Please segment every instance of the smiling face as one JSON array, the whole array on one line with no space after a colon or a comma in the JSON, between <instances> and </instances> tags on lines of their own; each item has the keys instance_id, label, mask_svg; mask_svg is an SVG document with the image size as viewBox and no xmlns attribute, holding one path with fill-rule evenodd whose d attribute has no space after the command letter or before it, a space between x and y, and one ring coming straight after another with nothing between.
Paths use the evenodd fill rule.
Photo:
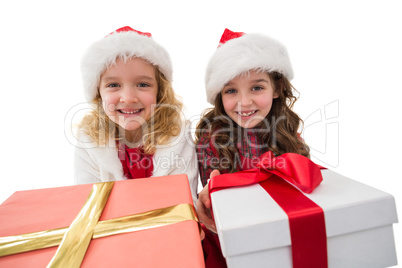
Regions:
<instances>
[{"instance_id":1,"label":"smiling face","mask_svg":"<svg viewBox=\"0 0 402 268\"><path fill-rule=\"evenodd\" d=\"M269 76L266 72L259 72L251 69L249 72L242 74L228 82L221 91L224 109L228 116L240 126L244 128L253 128L263 120L264 120L270 111L272 106L273 99L278 98L278 94L275 91Z\"/></svg>"},{"instance_id":2,"label":"smiling face","mask_svg":"<svg viewBox=\"0 0 402 268\"><path fill-rule=\"evenodd\" d=\"M141 126L151 117L153 108L157 101L158 84L156 78L154 66L140 58L130 58L124 61L118 58L116 64L112 65L101 75L99 89L100 94L105 112L108 117L122 128L126 130L126 134L129 140L136 141L142 136L142 130Z\"/></svg>"}]
</instances>

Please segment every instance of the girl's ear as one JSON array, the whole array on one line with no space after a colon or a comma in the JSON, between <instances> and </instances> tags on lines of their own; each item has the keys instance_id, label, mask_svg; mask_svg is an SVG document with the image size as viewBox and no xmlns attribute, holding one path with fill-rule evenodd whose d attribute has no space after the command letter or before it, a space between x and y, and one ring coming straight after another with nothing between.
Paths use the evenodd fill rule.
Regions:
<instances>
[{"instance_id":1,"label":"girl's ear","mask_svg":"<svg viewBox=\"0 0 402 268\"><path fill-rule=\"evenodd\" d=\"M280 80L281 76L278 75L280 74L275 72L271 73L268 72L267 74L268 74L270 80L271 86L272 87L274 92L273 93L273 99L279 98L280 94L279 94L282 89L282 84Z\"/></svg>"},{"instance_id":2,"label":"girl's ear","mask_svg":"<svg viewBox=\"0 0 402 268\"><path fill-rule=\"evenodd\" d=\"M275 99L279 97L279 94L277 90L274 90L273 97L273 99Z\"/></svg>"}]
</instances>

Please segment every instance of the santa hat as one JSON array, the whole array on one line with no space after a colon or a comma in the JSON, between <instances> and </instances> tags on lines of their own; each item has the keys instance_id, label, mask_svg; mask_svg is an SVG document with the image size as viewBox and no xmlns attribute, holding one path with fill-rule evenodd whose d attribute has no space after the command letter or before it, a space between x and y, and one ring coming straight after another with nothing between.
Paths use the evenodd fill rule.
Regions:
<instances>
[{"instance_id":1,"label":"santa hat","mask_svg":"<svg viewBox=\"0 0 402 268\"><path fill-rule=\"evenodd\" d=\"M100 77L107 67L115 62L116 58L120 57L125 58L138 57L146 60L159 68L168 81L172 82L172 64L168 53L164 48L154 41L150 33L145 33L138 31L127 26L118 29L90 46L84 54L81 64L81 69L85 96L88 101L94 100L97 96Z\"/></svg>"},{"instance_id":2,"label":"santa hat","mask_svg":"<svg viewBox=\"0 0 402 268\"><path fill-rule=\"evenodd\" d=\"M279 42L267 36L256 34L248 34L240 32L235 32L225 29L219 44L218 48L211 58L207 67L205 81L206 85L207 101L212 104L214 104L216 97L225 85L231 80L241 74L250 70L258 70L270 72L275 71L280 73L290 80L293 78L293 72L289 57L286 48Z\"/></svg>"}]
</instances>

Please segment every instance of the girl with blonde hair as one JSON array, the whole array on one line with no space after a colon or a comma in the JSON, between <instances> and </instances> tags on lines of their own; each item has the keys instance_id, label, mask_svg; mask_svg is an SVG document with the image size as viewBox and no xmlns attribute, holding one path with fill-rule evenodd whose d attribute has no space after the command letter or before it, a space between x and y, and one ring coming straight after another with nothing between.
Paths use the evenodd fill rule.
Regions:
<instances>
[{"instance_id":1,"label":"girl with blonde hair","mask_svg":"<svg viewBox=\"0 0 402 268\"><path fill-rule=\"evenodd\" d=\"M198 174L195 150L188 124L182 118L182 103L177 98L172 87L172 66L169 55L165 49L153 40L151 34L140 32L126 26L115 31L90 46L83 56L81 67L86 100L93 104L93 110L85 116L79 126L77 137L78 141L75 151L75 182L80 184L178 174L187 174L194 201L196 196L198 180Z\"/></svg>"}]
</instances>

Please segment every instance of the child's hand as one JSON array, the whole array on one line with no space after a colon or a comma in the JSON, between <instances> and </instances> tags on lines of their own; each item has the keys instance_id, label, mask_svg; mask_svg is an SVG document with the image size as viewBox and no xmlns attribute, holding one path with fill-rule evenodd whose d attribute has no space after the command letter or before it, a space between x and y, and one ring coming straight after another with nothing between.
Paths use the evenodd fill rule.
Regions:
<instances>
[{"instance_id":1,"label":"child's hand","mask_svg":"<svg viewBox=\"0 0 402 268\"><path fill-rule=\"evenodd\" d=\"M211 214L211 207L212 207L210 198L209 196L208 185L206 185L200 193L196 204L197 208L197 212L199 219L207 228L215 233L217 233L216 226ZM213 170L211 173L210 178L212 178L220 174L221 173L217 170Z\"/></svg>"}]
</instances>

